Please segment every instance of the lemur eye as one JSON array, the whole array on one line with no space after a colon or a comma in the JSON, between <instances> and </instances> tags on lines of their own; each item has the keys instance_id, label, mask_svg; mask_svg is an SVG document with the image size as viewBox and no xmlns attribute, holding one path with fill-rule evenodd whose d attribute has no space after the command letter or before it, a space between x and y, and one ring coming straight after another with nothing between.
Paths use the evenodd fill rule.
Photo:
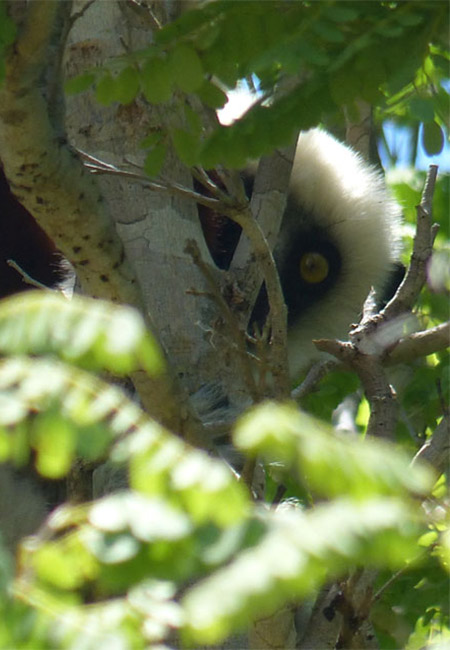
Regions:
<instances>
[{"instance_id":1,"label":"lemur eye","mask_svg":"<svg viewBox=\"0 0 450 650\"><path fill-rule=\"evenodd\" d=\"M329 264L325 256L317 252L308 252L301 256L299 268L301 278L306 282L310 284L317 284L322 282L327 278L329 271Z\"/></svg>"}]
</instances>

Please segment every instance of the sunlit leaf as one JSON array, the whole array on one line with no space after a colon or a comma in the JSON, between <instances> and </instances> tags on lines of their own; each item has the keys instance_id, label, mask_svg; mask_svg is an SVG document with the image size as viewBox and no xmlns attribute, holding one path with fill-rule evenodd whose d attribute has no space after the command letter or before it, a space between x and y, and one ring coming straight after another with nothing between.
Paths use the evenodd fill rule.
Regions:
<instances>
[{"instance_id":1,"label":"sunlit leaf","mask_svg":"<svg viewBox=\"0 0 450 650\"><path fill-rule=\"evenodd\" d=\"M118 444L111 457L118 462L130 461L130 483L133 488L149 496L167 496L174 505L181 506L198 523L212 520L220 526L225 526L240 520L247 512L248 502L244 489L236 481L231 471L222 461L211 458L205 453L191 448L174 436L170 436L161 428L155 424L144 427Z\"/></svg>"},{"instance_id":2,"label":"sunlit leaf","mask_svg":"<svg viewBox=\"0 0 450 650\"><path fill-rule=\"evenodd\" d=\"M76 450L76 432L69 420L63 417L54 410L50 410L36 417L33 423L32 431L31 444L37 450L36 467L40 474L54 479L64 477L70 469Z\"/></svg>"},{"instance_id":3,"label":"sunlit leaf","mask_svg":"<svg viewBox=\"0 0 450 650\"><path fill-rule=\"evenodd\" d=\"M42 354L49 353L58 354L61 358L88 368L108 370L118 374L126 374L138 369L144 369L153 373L159 372L162 365L162 356L156 344L147 330L141 316L131 308L88 298L74 297L69 301L56 292L39 292L35 291L14 296L0 303L0 351L11 354Z\"/></svg>"},{"instance_id":4,"label":"sunlit leaf","mask_svg":"<svg viewBox=\"0 0 450 650\"><path fill-rule=\"evenodd\" d=\"M415 554L414 536L416 531L402 503L388 499L357 504L344 501L318 507L313 512L303 513L295 509L264 515L269 525L267 532L258 545L242 552L231 562L189 590L183 600L186 615L185 636L192 643L217 643L234 629L252 618L272 612L285 602L303 598L317 589L330 575L338 575L360 560L366 565L402 564L406 553Z\"/></svg>"},{"instance_id":5,"label":"sunlit leaf","mask_svg":"<svg viewBox=\"0 0 450 650\"><path fill-rule=\"evenodd\" d=\"M191 528L187 516L172 508L161 500L147 498L141 494L124 492L119 494L107 497L95 504L91 510L89 516L91 523L102 530L113 531L128 528L132 532L134 537L143 541L154 541L159 539L172 540L185 536L189 533Z\"/></svg>"},{"instance_id":6,"label":"sunlit leaf","mask_svg":"<svg viewBox=\"0 0 450 650\"><path fill-rule=\"evenodd\" d=\"M85 551L77 534L71 534L58 541L50 542L38 548L32 557L32 564L40 579L64 590L72 590L82 585L85 580L94 578L98 572L97 562Z\"/></svg>"},{"instance_id":7,"label":"sunlit leaf","mask_svg":"<svg viewBox=\"0 0 450 650\"><path fill-rule=\"evenodd\" d=\"M424 467L410 468L408 455L386 443L376 440L363 440L348 436L338 436L326 425L291 406L266 404L245 415L238 424L233 438L238 447L253 454L261 454L268 460L281 460L289 468L295 469L315 492L327 495L351 494L360 499L368 498L378 494L400 494L406 490L425 494L433 485L433 474Z\"/></svg>"},{"instance_id":8,"label":"sunlit leaf","mask_svg":"<svg viewBox=\"0 0 450 650\"><path fill-rule=\"evenodd\" d=\"M90 461L103 456L112 439L129 431L129 427L135 427L141 422L142 412L137 405L127 399L119 388L110 386L81 370L72 368L54 360L27 359L22 357L9 359L0 364L0 393L5 409L0 412L0 446L4 461L7 457L19 467L29 460L31 442L37 453L37 467L45 475L56 478L66 474L74 457L77 453Z\"/></svg>"}]
</instances>

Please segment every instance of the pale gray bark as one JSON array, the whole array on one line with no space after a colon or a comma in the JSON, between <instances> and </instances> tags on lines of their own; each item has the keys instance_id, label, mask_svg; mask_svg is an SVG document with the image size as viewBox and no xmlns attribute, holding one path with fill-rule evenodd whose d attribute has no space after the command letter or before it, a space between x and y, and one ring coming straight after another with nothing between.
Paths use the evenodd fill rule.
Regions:
<instances>
[{"instance_id":1,"label":"pale gray bark","mask_svg":"<svg viewBox=\"0 0 450 650\"><path fill-rule=\"evenodd\" d=\"M196 240L203 261L211 266L211 271L220 285L220 275L212 265L202 234L195 203L177 196L153 192L141 183L112 175L99 176L98 184L141 288L145 309L149 314L175 372L191 394L204 383L219 382L223 385L236 385L235 364L228 342L216 327L217 307L207 294L208 289L204 276L185 250L188 240ZM100 107L90 92L67 99L67 124L70 141L78 148L105 162L133 170L142 166L145 156L139 142L150 130L180 120L176 99L169 108L150 107L142 98L127 106ZM149 22L115 2L93 4L75 24L71 32L68 50L67 69L71 75L83 72L90 65L100 65L111 56L123 54L125 50L147 47L151 37ZM165 183L175 182L187 188L193 187L190 173L170 151L161 176ZM164 3L155 6L164 21Z\"/></svg>"}]
</instances>

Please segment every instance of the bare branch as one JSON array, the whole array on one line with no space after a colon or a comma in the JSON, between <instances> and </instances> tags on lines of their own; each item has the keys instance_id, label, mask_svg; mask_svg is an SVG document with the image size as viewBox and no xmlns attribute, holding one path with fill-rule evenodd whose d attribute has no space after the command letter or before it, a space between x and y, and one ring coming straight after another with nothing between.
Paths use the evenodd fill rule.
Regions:
<instances>
[{"instance_id":1,"label":"bare branch","mask_svg":"<svg viewBox=\"0 0 450 650\"><path fill-rule=\"evenodd\" d=\"M370 416L366 434L379 437L388 438L392 437L397 418L397 408L394 391L384 371L380 357L376 355L370 355L362 353L352 343L321 339L314 342L317 348L334 356L340 361L358 374L370 405Z\"/></svg>"},{"instance_id":2,"label":"bare branch","mask_svg":"<svg viewBox=\"0 0 450 650\"><path fill-rule=\"evenodd\" d=\"M405 321L410 316L404 315L411 310L424 283L426 276L426 267L431 255L436 230L431 225L431 204L437 172L437 168L432 166L428 175L421 202L417 210L417 228L410 266L404 279L394 297L380 314L374 316L367 309L367 315L358 326L350 332L350 343L324 340L314 342L317 348L331 354L354 370L358 374L371 407L371 413L368 426L368 433L375 436L390 437L393 432L397 417L395 395L384 370L382 356L384 351L401 338ZM416 342L412 338L413 342L404 344L409 351ZM443 332L434 335L434 343L443 336Z\"/></svg>"},{"instance_id":3,"label":"bare branch","mask_svg":"<svg viewBox=\"0 0 450 650\"><path fill-rule=\"evenodd\" d=\"M399 341L397 345L384 356L383 363L387 365L398 363L407 363L419 358L438 352L447 348L450 343L450 320L428 330L413 333Z\"/></svg>"},{"instance_id":4,"label":"bare branch","mask_svg":"<svg viewBox=\"0 0 450 650\"><path fill-rule=\"evenodd\" d=\"M432 224L432 204L438 168L436 165L431 165L428 172L426 182L423 190L421 202L417 207L417 225L410 265L402 282L393 298L380 313L380 317L385 320L391 319L396 316L411 309L414 305L421 290L426 280L427 265L431 257L434 240L437 233L437 226Z\"/></svg>"},{"instance_id":5,"label":"bare branch","mask_svg":"<svg viewBox=\"0 0 450 650\"><path fill-rule=\"evenodd\" d=\"M83 17L83 16L86 12L96 0L87 0L86 4L77 12L75 12L71 15L70 22L70 28L72 27L75 22Z\"/></svg>"},{"instance_id":6,"label":"bare branch","mask_svg":"<svg viewBox=\"0 0 450 650\"><path fill-rule=\"evenodd\" d=\"M277 151L269 157L263 157L260 162L256 174L250 207L256 221L259 225L271 250L276 242L282 218L286 205L287 195L292 167L296 146L292 145L286 149ZM231 265L231 270L239 277L245 278L245 284L248 294L249 304L253 305L262 282L261 270L255 265L253 256L254 252L252 241L241 238Z\"/></svg>"},{"instance_id":7,"label":"bare branch","mask_svg":"<svg viewBox=\"0 0 450 650\"><path fill-rule=\"evenodd\" d=\"M343 582L341 596L338 600L337 607L342 616L342 624L336 646L340 648L351 648L360 650L367 649L378 649L379 646L369 619L370 610L372 603L373 584L377 573L374 569L358 569Z\"/></svg>"},{"instance_id":8,"label":"bare branch","mask_svg":"<svg viewBox=\"0 0 450 650\"><path fill-rule=\"evenodd\" d=\"M430 439L422 446L413 459L412 466L418 461L425 461L434 467L439 474L448 469L450 460L449 452L450 450L450 420L448 412L442 419Z\"/></svg>"},{"instance_id":9,"label":"bare branch","mask_svg":"<svg viewBox=\"0 0 450 650\"><path fill-rule=\"evenodd\" d=\"M411 311L426 280L427 267L431 257L434 240L437 233L437 224L432 225L431 206L437 172L437 166L431 165L422 195L421 205L417 206L417 223L411 260L404 278L392 299L380 313L374 315L370 309L366 310L363 318L359 325L350 332L350 340L362 350L369 352L374 352L373 345L381 330L397 325L398 335L394 338L390 335L384 346L384 349L397 342L401 337L403 329L403 319L409 317L404 315Z\"/></svg>"}]
</instances>

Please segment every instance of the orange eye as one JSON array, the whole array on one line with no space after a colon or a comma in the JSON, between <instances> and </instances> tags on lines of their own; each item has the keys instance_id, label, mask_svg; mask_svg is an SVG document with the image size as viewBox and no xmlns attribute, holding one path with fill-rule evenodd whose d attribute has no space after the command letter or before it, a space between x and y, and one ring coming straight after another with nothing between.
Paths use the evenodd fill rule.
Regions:
<instances>
[{"instance_id":1,"label":"orange eye","mask_svg":"<svg viewBox=\"0 0 450 650\"><path fill-rule=\"evenodd\" d=\"M300 267L299 267L301 278L306 282L312 284L317 284L322 282L327 278L329 271L329 265L327 259L322 254L315 252L308 252L303 255L300 260Z\"/></svg>"}]
</instances>

